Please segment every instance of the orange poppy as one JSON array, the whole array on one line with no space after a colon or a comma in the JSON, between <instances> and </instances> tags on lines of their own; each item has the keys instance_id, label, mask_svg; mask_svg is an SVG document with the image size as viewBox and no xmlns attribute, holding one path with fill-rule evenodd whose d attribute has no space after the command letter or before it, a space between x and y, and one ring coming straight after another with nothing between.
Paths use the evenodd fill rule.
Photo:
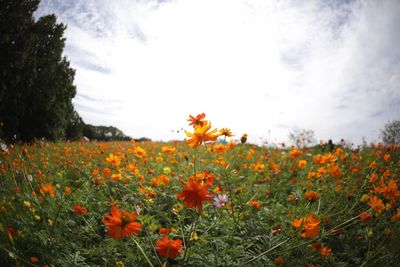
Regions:
<instances>
[{"instance_id":1,"label":"orange poppy","mask_svg":"<svg viewBox=\"0 0 400 267\"><path fill-rule=\"evenodd\" d=\"M185 184L183 188L183 192L180 193L175 196L179 199L182 199L184 204L189 208L193 208L197 206L198 210L202 210L202 202L205 201L209 201L212 199L211 194L208 190L210 184L201 182L197 180L192 177L191 176L188 180L187 184Z\"/></svg>"},{"instance_id":2,"label":"orange poppy","mask_svg":"<svg viewBox=\"0 0 400 267\"><path fill-rule=\"evenodd\" d=\"M124 210L119 210L112 206L111 211L111 215L107 214L105 215L108 220L101 220L108 228L107 234L115 240L119 240L124 238L132 234L137 235L141 229L141 224L135 221L135 220L138 215L136 212L130 213Z\"/></svg>"},{"instance_id":3,"label":"orange poppy","mask_svg":"<svg viewBox=\"0 0 400 267\"><path fill-rule=\"evenodd\" d=\"M329 256L331 253L331 248L324 246L322 248L321 246L320 253L321 255L325 257Z\"/></svg>"},{"instance_id":4,"label":"orange poppy","mask_svg":"<svg viewBox=\"0 0 400 267\"><path fill-rule=\"evenodd\" d=\"M209 122L205 122L202 126L195 126L194 128L194 132L192 133L185 131L186 135L190 138L185 143L190 146L195 148L208 141L215 141L219 136L217 128L209 132L212 126Z\"/></svg>"},{"instance_id":5,"label":"orange poppy","mask_svg":"<svg viewBox=\"0 0 400 267\"><path fill-rule=\"evenodd\" d=\"M156 250L158 253L160 255L167 258L174 259L180 255L182 248L183 250L182 240L178 239L177 240L173 240L169 239L169 237L165 235L161 240L157 240L157 245Z\"/></svg>"}]
</instances>

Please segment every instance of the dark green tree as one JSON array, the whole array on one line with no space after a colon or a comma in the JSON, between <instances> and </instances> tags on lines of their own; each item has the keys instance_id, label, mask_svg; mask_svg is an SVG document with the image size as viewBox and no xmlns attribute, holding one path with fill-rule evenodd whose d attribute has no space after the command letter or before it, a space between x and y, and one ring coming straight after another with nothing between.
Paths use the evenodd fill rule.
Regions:
<instances>
[{"instance_id":1,"label":"dark green tree","mask_svg":"<svg viewBox=\"0 0 400 267\"><path fill-rule=\"evenodd\" d=\"M63 24L57 23L55 15L44 16L35 21L33 15L39 4L40 0L0 0L0 104L0 121L3 125L2 133L4 139L11 140L15 135L17 140L30 141L35 138L43 138L53 140L66 137L67 128L75 115L72 100L76 93L76 89L73 83L75 71L71 68L66 58L62 56L65 43L64 32L66 28Z\"/></svg>"}]
</instances>

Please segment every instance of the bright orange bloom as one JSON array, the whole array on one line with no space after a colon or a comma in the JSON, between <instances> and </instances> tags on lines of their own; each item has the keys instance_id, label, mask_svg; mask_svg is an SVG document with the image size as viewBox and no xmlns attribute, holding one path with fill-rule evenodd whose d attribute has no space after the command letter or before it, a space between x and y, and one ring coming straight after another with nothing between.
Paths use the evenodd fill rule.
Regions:
<instances>
[{"instance_id":1,"label":"bright orange bloom","mask_svg":"<svg viewBox=\"0 0 400 267\"><path fill-rule=\"evenodd\" d=\"M186 135L191 138L184 142L188 145L194 148L199 146L203 143L207 142L208 141L214 141L218 138L219 134L217 133L218 131L217 129L211 130L213 131L207 132L212 128L211 123L207 122L203 124L205 125L199 126L195 126L194 129L194 133L190 133L185 131Z\"/></svg>"},{"instance_id":2,"label":"bright orange bloom","mask_svg":"<svg viewBox=\"0 0 400 267\"><path fill-rule=\"evenodd\" d=\"M378 196L375 196L371 197L368 203L368 205L372 207L377 213L381 213L385 208L385 206L382 200L377 197Z\"/></svg>"},{"instance_id":3,"label":"bright orange bloom","mask_svg":"<svg viewBox=\"0 0 400 267\"><path fill-rule=\"evenodd\" d=\"M299 160L298 163L298 167L301 168L305 168L307 165L307 161L305 160Z\"/></svg>"},{"instance_id":4,"label":"bright orange bloom","mask_svg":"<svg viewBox=\"0 0 400 267\"><path fill-rule=\"evenodd\" d=\"M167 145L163 147L162 148L162 152L170 155L174 154L174 153L176 149L177 148Z\"/></svg>"},{"instance_id":5,"label":"bright orange bloom","mask_svg":"<svg viewBox=\"0 0 400 267\"><path fill-rule=\"evenodd\" d=\"M182 240L178 239L174 240L170 240L168 236L165 235L161 240L157 240L157 245L156 250L158 254L162 256L167 258L174 259L180 255L182 248L183 250Z\"/></svg>"},{"instance_id":6,"label":"bright orange bloom","mask_svg":"<svg viewBox=\"0 0 400 267\"><path fill-rule=\"evenodd\" d=\"M380 187L374 186L374 189L375 193L380 193L384 195L384 198L388 200L392 203L396 202L397 198L400 197L400 192L397 187L397 183L396 180L393 179L386 185L383 179L381 179L379 185L380 183Z\"/></svg>"},{"instance_id":7,"label":"bright orange bloom","mask_svg":"<svg viewBox=\"0 0 400 267\"><path fill-rule=\"evenodd\" d=\"M114 156L113 154L109 154L109 155L106 159L107 163L114 165L116 167L118 167L121 163L121 158L118 156Z\"/></svg>"},{"instance_id":8,"label":"bright orange bloom","mask_svg":"<svg viewBox=\"0 0 400 267\"><path fill-rule=\"evenodd\" d=\"M167 235L172 232L172 229L170 228L160 228L159 230L159 234L162 235Z\"/></svg>"},{"instance_id":9,"label":"bright orange bloom","mask_svg":"<svg viewBox=\"0 0 400 267\"><path fill-rule=\"evenodd\" d=\"M183 203L189 208L193 208L197 207L199 209L197 210L202 210L202 202L204 201L208 201L212 200L211 194L208 190L210 184L201 182L199 180L195 179L191 176L188 180L187 184L185 184L183 188L183 192L180 193L176 195L178 199L183 199Z\"/></svg>"},{"instance_id":10,"label":"bright orange bloom","mask_svg":"<svg viewBox=\"0 0 400 267\"><path fill-rule=\"evenodd\" d=\"M309 214L304 218L300 219L296 219L291 223L294 227L298 228L302 226L303 228L300 234L301 237L306 238L311 238L311 239L316 237L320 229L320 220L317 216L313 214Z\"/></svg>"},{"instance_id":11,"label":"bright orange bloom","mask_svg":"<svg viewBox=\"0 0 400 267\"><path fill-rule=\"evenodd\" d=\"M313 202L319 199L320 198L320 194L318 192L312 191L308 191L304 193L304 198L309 201L312 202Z\"/></svg>"},{"instance_id":12,"label":"bright orange bloom","mask_svg":"<svg viewBox=\"0 0 400 267\"><path fill-rule=\"evenodd\" d=\"M77 215L86 215L88 211L88 209L84 207L83 207L79 204L78 204L74 206L72 210L73 210L73 212Z\"/></svg>"},{"instance_id":13,"label":"bright orange bloom","mask_svg":"<svg viewBox=\"0 0 400 267\"><path fill-rule=\"evenodd\" d=\"M195 117L191 115L189 115L189 119L186 121L190 122L189 125L193 125L193 127L199 126L201 127L207 122L204 119L206 115L205 113L200 113L202 114L199 114Z\"/></svg>"},{"instance_id":14,"label":"bright orange bloom","mask_svg":"<svg viewBox=\"0 0 400 267\"><path fill-rule=\"evenodd\" d=\"M259 209L261 205L261 202L256 200L252 200L248 202L248 205L257 208L255 209Z\"/></svg>"},{"instance_id":15,"label":"bright orange bloom","mask_svg":"<svg viewBox=\"0 0 400 267\"><path fill-rule=\"evenodd\" d=\"M231 131L230 129L226 128L222 128L221 130L220 128L220 132L219 130L221 137L222 135L226 137L230 137L234 136Z\"/></svg>"},{"instance_id":16,"label":"bright orange bloom","mask_svg":"<svg viewBox=\"0 0 400 267\"><path fill-rule=\"evenodd\" d=\"M325 257L329 256L331 253L331 248L324 246L322 248L321 246L320 253L321 255Z\"/></svg>"},{"instance_id":17,"label":"bright orange bloom","mask_svg":"<svg viewBox=\"0 0 400 267\"><path fill-rule=\"evenodd\" d=\"M42 184L40 191L41 194L43 195L47 194L46 193L50 195L50 197L54 197L55 196L55 192L51 184L49 183L45 184Z\"/></svg>"},{"instance_id":18,"label":"bright orange bloom","mask_svg":"<svg viewBox=\"0 0 400 267\"><path fill-rule=\"evenodd\" d=\"M101 220L108 228L107 234L111 237L116 240L120 240L132 234L137 235L141 229L141 224L134 221L138 215L136 212L130 213L124 210L119 210L112 206L111 211L111 215L107 214L105 215L108 220Z\"/></svg>"}]
</instances>

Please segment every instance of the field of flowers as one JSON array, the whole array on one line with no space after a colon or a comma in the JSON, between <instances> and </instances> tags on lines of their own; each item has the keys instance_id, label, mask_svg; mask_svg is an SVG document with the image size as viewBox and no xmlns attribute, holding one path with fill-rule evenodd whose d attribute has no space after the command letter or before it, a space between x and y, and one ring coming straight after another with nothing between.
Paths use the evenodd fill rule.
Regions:
<instances>
[{"instance_id":1,"label":"field of flowers","mask_svg":"<svg viewBox=\"0 0 400 267\"><path fill-rule=\"evenodd\" d=\"M63 142L57 143L39 142L28 145L2 145L0 156L0 266L249 266L398 266L400 259L400 232L399 183L400 149L393 146L389 147L378 144L356 149L321 144L311 148L280 147L276 148L247 144L245 135L233 136L229 128L214 129L203 113L189 118L191 130L186 133L187 142L107 142Z\"/></svg>"}]
</instances>

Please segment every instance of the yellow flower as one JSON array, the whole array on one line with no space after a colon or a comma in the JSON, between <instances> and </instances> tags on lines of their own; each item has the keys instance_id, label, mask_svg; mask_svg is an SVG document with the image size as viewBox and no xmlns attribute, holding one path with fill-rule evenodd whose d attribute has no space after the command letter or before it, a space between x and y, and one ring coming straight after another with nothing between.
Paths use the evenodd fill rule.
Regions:
<instances>
[{"instance_id":1,"label":"yellow flower","mask_svg":"<svg viewBox=\"0 0 400 267\"><path fill-rule=\"evenodd\" d=\"M38 221L42 220L40 219L42 218L38 215L34 215L34 219Z\"/></svg>"},{"instance_id":2,"label":"yellow flower","mask_svg":"<svg viewBox=\"0 0 400 267\"><path fill-rule=\"evenodd\" d=\"M217 128L209 132L211 128L211 123L207 122L203 124L205 125L199 126L195 126L194 129L194 133L187 132L185 131L186 135L191 138L184 142L190 146L194 148L195 148L208 141L215 141L219 136Z\"/></svg>"},{"instance_id":3,"label":"yellow flower","mask_svg":"<svg viewBox=\"0 0 400 267\"><path fill-rule=\"evenodd\" d=\"M54 220L48 219L48 223L51 227L52 226L54 222L52 221Z\"/></svg>"},{"instance_id":4,"label":"yellow flower","mask_svg":"<svg viewBox=\"0 0 400 267\"><path fill-rule=\"evenodd\" d=\"M31 207L31 203L28 201L24 201L23 203L25 207L30 208Z\"/></svg>"}]
</instances>

